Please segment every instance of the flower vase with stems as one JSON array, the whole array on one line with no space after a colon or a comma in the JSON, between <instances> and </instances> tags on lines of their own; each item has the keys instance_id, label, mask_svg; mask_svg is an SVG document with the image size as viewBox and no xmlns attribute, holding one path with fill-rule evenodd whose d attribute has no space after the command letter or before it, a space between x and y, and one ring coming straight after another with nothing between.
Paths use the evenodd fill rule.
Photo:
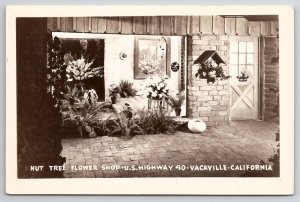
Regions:
<instances>
[{"instance_id":1,"label":"flower vase with stems","mask_svg":"<svg viewBox=\"0 0 300 202\"><path fill-rule=\"evenodd\" d=\"M118 96L120 92L120 87L116 84L111 84L109 87L109 95L111 98L111 100L112 104L116 104L116 101Z\"/></svg>"},{"instance_id":2,"label":"flower vase with stems","mask_svg":"<svg viewBox=\"0 0 300 202\"><path fill-rule=\"evenodd\" d=\"M175 112L176 116L180 116L181 112L181 107L183 104L185 100L185 95L184 91L181 92L174 95L169 96L169 98L167 102L170 106L171 105Z\"/></svg>"}]
</instances>

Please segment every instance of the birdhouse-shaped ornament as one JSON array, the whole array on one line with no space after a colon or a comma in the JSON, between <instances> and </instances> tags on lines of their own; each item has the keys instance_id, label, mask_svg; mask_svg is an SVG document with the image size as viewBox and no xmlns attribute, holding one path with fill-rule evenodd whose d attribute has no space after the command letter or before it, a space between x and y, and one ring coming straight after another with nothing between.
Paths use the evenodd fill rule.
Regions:
<instances>
[{"instance_id":1,"label":"birdhouse-shaped ornament","mask_svg":"<svg viewBox=\"0 0 300 202\"><path fill-rule=\"evenodd\" d=\"M197 78L207 79L207 83L214 83L216 79L216 78L227 79L231 76L225 76L222 66L222 64L225 65L225 63L222 59L217 53L218 52L214 51L209 50L211 51L206 51L203 53L195 60L194 65L197 64L199 64L199 68L196 74L195 73L196 78L199 77Z\"/></svg>"}]
</instances>

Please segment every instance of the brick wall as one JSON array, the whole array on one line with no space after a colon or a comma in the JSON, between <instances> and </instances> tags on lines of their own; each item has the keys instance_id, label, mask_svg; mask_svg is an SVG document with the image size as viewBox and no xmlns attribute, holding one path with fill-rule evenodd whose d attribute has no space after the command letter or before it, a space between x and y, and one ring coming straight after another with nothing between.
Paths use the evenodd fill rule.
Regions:
<instances>
[{"instance_id":1,"label":"brick wall","mask_svg":"<svg viewBox=\"0 0 300 202\"><path fill-rule=\"evenodd\" d=\"M227 125L229 122L229 89L227 80L218 80L212 84L208 84L206 79L195 78L195 75L199 67L199 66L193 64L196 59L206 50L215 50L220 56L227 65L228 61L229 40L228 36L204 35L199 36L192 36L188 37L188 101L188 117L200 118L210 126L221 125ZM227 72L228 70L228 66L224 66L224 71Z\"/></svg>"},{"instance_id":2,"label":"brick wall","mask_svg":"<svg viewBox=\"0 0 300 202\"><path fill-rule=\"evenodd\" d=\"M278 63L274 58L278 57L278 51L277 51L279 43L278 42L278 38L276 37L264 37L263 57L264 73L264 93L263 97L264 109L263 113L264 117L264 120L270 120L276 118L276 114L274 111L274 109L278 103L277 102L277 96L278 95L271 91L270 92L270 88L278 88L279 86L279 67Z\"/></svg>"}]
</instances>

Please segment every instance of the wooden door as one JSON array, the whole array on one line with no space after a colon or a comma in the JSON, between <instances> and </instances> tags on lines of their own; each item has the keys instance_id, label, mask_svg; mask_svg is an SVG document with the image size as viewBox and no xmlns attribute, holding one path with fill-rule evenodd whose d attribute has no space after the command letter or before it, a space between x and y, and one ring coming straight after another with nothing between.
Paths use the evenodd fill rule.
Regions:
<instances>
[{"instance_id":1,"label":"wooden door","mask_svg":"<svg viewBox=\"0 0 300 202\"><path fill-rule=\"evenodd\" d=\"M258 73L258 38L254 37L232 37L230 40L230 56L229 73L232 77L230 80L230 120L235 120L258 119Z\"/></svg>"}]
</instances>

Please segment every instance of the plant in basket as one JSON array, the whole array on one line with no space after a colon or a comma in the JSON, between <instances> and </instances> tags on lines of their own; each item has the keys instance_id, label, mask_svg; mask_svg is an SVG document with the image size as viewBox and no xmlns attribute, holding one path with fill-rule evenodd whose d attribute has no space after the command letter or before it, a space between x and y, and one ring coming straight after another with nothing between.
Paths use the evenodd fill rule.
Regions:
<instances>
[{"instance_id":1,"label":"plant in basket","mask_svg":"<svg viewBox=\"0 0 300 202\"><path fill-rule=\"evenodd\" d=\"M66 66L66 75L67 81L81 81L89 78L98 77L103 77L104 73L104 67L98 67L92 68L94 61L88 62L83 58L78 59L74 59L72 55L70 53L66 53L64 56L64 63Z\"/></svg>"},{"instance_id":2,"label":"plant in basket","mask_svg":"<svg viewBox=\"0 0 300 202\"><path fill-rule=\"evenodd\" d=\"M126 103L122 111L118 114L118 118L115 120L113 120L112 128L113 128L112 132L110 134L111 136L116 135L122 136L126 139L128 139L132 137L134 135L140 134L144 134L144 132L142 128L137 124L137 120L133 119L133 113L131 108L129 104L127 103Z\"/></svg>"},{"instance_id":3,"label":"plant in basket","mask_svg":"<svg viewBox=\"0 0 300 202\"><path fill-rule=\"evenodd\" d=\"M204 51L204 53L199 56L197 60L195 60L194 65L199 64L199 68L196 74L195 75L196 79L198 77L200 78L207 79L207 83L214 83L216 79L217 78L226 79L230 78L230 76L226 76L224 71L221 65L226 63L224 63L224 62L218 54L214 51Z\"/></svg>"},{"instance_id":4,"label":"plant in basket","mask_svg":"<svg viewBox=\"0 0 300 202\"><path fill-rule=\"evenodd\" d=\"M155 100L167 100L169 96L169 89L167 88L167 84L165 81L165 79L161 79L156 77L149 77L151 78L147 78L145 82L146 83L145 90L146 88L147 98Z\"/></svg>"},{"instance_id":5,"label":"plant in basket","mask_svg":"<svg viewBox=\"0 0 300 202\"><path fill-rule=\"evenodd\" d=\"M133 83L127 80L121 80L119 83L120 93L121 97L125 98L126 97L134 96L136 95L137 91L135 88L134 90Z\"/></svg>"},{"instance_id":6,"label":"plant in basket","mask_svg":"<svg viewBox=\"0 0 300 202\"><path fill-rule=\"evenodd\" d=\"M91 137L95 137L96 135L94 128L92 125L96 122L95 117L99 110L99 107L96 107L91 105L87 103L86 102L83 106L82 111L78 112L71 107L69 107L69 111L67 115L63 118L63 126L70 124L71 124L76 127L80 137L86 136Z\"/></svg>"},{"instance_id":7,"label":"plant in basket","mask_svg":"<svg viewBox=\"0 0 300 202\"><path fill-rule=\"evenodd\" d=\"M73 85L75 86L72 88L68 86L66 86L66 91L67 92L63 93L64 98L69 101L70 106L71 105L74 105L76 101L77 103L79 100L78 96L79 92L77 85Z\"/></svg>"},{"instance_id":8,"label":"plant in basket","mask_svg":"<svg viewBox=\"0 0 300 202\"><path fill-rule=\"evenodd\" d=\"M108 89L109 91L109 95L111 98L112 104L116 104L116 99L118 95L118 93L119 95L121 91L119 85L118 85L114 83L110 84L110 85Z\"/></svg>"},{"instance_id":9,"label":"plant in basket","mask_svg":"<svg viewBox=\"0 0 300 202\"><path fill-rule=\"evenodd\" d=\"M174 95L170 95L168 100L167 101L168 104L175 110L176 116L180 116L181 111L181 107L183 104L185 100L185 95L184 91L180 91L182 92L179 92Z\"/></svg>"},{"instance_id":10,"label":"plant in basket","mask_svg":"<svg viewBox=\"0 0 300 202\"><path fill-rule=\"evenodd\" d=\"M83 97L85 98L83 99L91 105L95 105L97 103L98 97L98 96L95 90L93 89L88 89L90 90L86 90Z\"/></svg>"}]
</instances>

